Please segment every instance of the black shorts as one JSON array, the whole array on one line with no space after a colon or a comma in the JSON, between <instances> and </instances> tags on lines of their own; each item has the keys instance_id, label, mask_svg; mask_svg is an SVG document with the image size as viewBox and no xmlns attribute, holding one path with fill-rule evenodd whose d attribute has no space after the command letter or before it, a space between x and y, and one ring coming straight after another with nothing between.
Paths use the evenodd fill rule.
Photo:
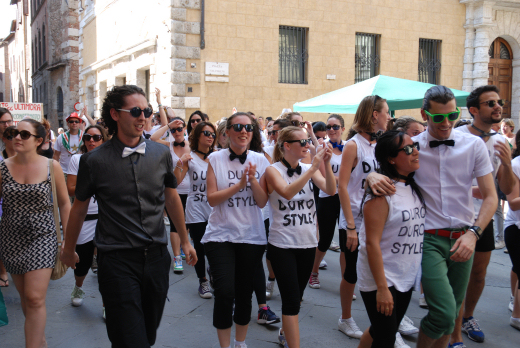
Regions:
<instances>
[{"instance_id":1,"label":"black shorts","mask_svg":"<svg viewBox=\"0 0 520 348\"><path fill-rule=\"evenodd\" d=\"M481 238L477 241L475 249L476 252L489 252L495 250L495 240L494 233L493 220L491 220L489 224L487 226L483 231Z\"/></svg>"},{"instance_id":2,"label":"black shorts","mask_svg":"<svg viewBox=\"0 0 520 348\"><path fill-rule=\"evenodd\" d=\"M179 194L183 207L183 212L185 212L186 208L187 194ZM166 210L170 224L170 232L178 233L177 232L175 226L172 220L167 211Z\"/></svg>"}]
</instances>

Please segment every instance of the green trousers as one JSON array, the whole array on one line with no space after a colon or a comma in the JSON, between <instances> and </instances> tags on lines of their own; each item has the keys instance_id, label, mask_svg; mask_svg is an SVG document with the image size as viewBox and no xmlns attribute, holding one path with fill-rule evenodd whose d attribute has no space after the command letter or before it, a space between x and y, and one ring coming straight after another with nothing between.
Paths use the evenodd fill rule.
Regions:
<instances>
[{"instance_id":1,"label":"green trousers","mask_svg":"<svg viewBox=\"0 0 520 348\"><path fill-rule=\"evenodd\" d=\"M429 337L434 339L438 339L443 336L451 334L462 303L464 299L469 279L473 261L473 254L467 262L454 262L449 258L453 254L450 250L457 240L425 233L424 237L422 267L422 284L426 301L428 303L429 309L427 316L422 319L421 324L422 331Z\"/></svg>"}]
</instances>

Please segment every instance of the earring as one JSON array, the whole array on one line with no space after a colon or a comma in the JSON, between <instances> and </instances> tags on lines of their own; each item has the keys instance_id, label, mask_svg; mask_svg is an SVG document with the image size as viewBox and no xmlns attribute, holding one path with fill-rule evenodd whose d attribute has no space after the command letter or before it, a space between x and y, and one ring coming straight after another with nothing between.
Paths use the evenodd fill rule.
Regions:
<instances>
[{"instance_id":1,"label":"earring","mask_svg":"<svg viewBox=\"0 0 520 348\"><path fill-rule=\"evenodd\" d=\"M395 164L395 162L391 162L391 164Z\"/></svg>"}]
</instances>

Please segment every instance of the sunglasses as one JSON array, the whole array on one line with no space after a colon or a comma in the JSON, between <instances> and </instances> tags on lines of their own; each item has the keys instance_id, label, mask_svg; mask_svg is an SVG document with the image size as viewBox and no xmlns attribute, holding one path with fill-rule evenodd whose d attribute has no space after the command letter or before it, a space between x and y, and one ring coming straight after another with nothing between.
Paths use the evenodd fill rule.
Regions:
<instances>
[{"instance_id":1,"label":"sunglasses","mask_svg":"<svg viewBox=\"0 0 520 348\"><path fill-rule=\"evenodd\" d=\"M96 142L103 140L103 136L101 135L96 135L84 134L82 138L84 142L87 142L91 140L92 139Z\"/></svg>"},{"instance_id":2,"label":"sunglasses","mask_svg":"<svg viewBox=\"0 0 520 348\"><path fill-rule=\"evenodd\" d=\"M290 122L292 123L291 124L294 126L299 127L303 127L305 126L305 122L302 122L294 120Z\"/></svg>"},{"instance_id":3,"label":"sunglasses","mask_svg":"<svg viewBox=\"0 0 520 348\"><path fill-rule=\"evenodd\" d=\"M205 130L207 131L203 131L202 134L207 137L211 137L210 136L214 139L216 138L216 134L212 132Z\"/></svg>"},{"instance_id":4,"label":"sunglasses","mask_svg":"<svg viewBox=\"0 0 520 348\"><path fill-rule=\"evenodd\" d=\"M170 128L170 130L172 134L177 132L181 133L182 131L183 133L184 127L179 127L177 128Z\"/></svg>"},{"instance_id":5,"label":"sunglasses","mask_svg":"<svg viewBox=\"0 0 520 348\"><path fill-rule=\"evenodd\" d=\"M252 132L254 128L254 125L252 124L234 124L230 126L229 125L228 129L234 128L232 129L236 132L241 132L245 127L246 132Z\"/></svg>"},{"instance_id":6,"label":"sunglasses","mask_svg":"<svg viewBox=\"0 0 520 348\"><path fill-rule=\"evenodd\" d=\"M402 151L404 151L406 155L410 155L414 152L413 151L414 148L418 150L418 151L420 150L420 146L418 142L415 142L411 145L407 145L397 151L397 152Z\"/></svg>"},{"instance_id":7,"label":"sunglasses","mask_svg":"<svg viewBox=\"0 0 520 348\"><path fill-rule=\"evenodd\" d=\"M301 146L301 147L305 147L307 144L311 144L312 140L310 138L308 139L294 140L284 141L288 143L292 143L299 142Z\"/></svg>"},{"instance_id":8,"label":"sunglasses","mask_svg":"<svg viewBox=\"0 0 520 348\"><path fill-rule=\"evenodd\" d=\"M142 109L138 107L135 107L129 110L121 109L116 109L119 111L129 112L131 115L131 116L136 117L134 118L140 117L141 113L144 113L144 117L147 118L148 118L152 115L153 111L152 109L148 107L144 109Z\"/></svg>"},{"instance_id":9,"label":"sunglasses","mask_svg":"<svg viewBox=\"0 0 520 348\"><path fill-rule=\"evenodd\" d=\"M190 123L194 124L192 123L198 123L202 121L202 119L191 119L190 122Z\"/></svg>"},{"instance_id":10,"label":"sunglasses","mask_svg":"<svg viewBox=\"0 0 520 348\"><path fill-rule=\"evenodd\" d=\"M450 121L456 121L459 117L461 111L457 106L457 111L446 114L432 114L426 110L424 110L427 115L431 117L433 122L435 123L439 123L443 122L446 117Z\"/></svg>"},{"instance_id":11,"label":"sunglasses","mask_svg":"<svg viewBox=\"0 0 520 348\"><path fill-rule=\"evenodd\" d=\"M72 120L67 122L70 124L77 124L81 122L78 120Z\"/></svg>"},{"instance_id":12,"label":"sunglasses","mask_svg":"<svg viewBox=\"0 0 520 348\"><path fill-rule=\"evenodd\" d=\"M496 103L497 104L502 107L505 105L506 101L504 99L501 99L497 100L491 100L479 103L482 104L486 104L491 108L495 107Z\"/></svg>"},{"instance_id":13,"label":"sunglasses","mask_svg":"<svg viewBox=\"0 0 520 348\"><path fill-rule=\"evenodd\" d=\"M377 105L377 101L380 99L382 99L380 96L376 95L375 95L373 108L375 109L376 105Z\"/></svg>"},{"instance_id":14,"label":"sunglasses","mask_svg":"<svg viewBox=\"0 0 520 348\"><path fill-rule=\"evenodd\" d=\"M22 140L26 140L33 136L36 138L40 138L40 136L35 135L25 130L19 131L16 129L12 129L5 134L5 138L8 140L11 140L17 136L20 135L20 136Z\"/></svg>"},{"instance_id":15,"label":"sunglasses","mask_svg":"<svg viewBox=\"0 0 520 348\"><path fill-rule=\"evenodd\" d=\"M272 130L274 131L269 131L268 134L270 136L274 135L280 131L278 130Z\"/></svg>"},{"instance_id":16,"label":"sunglasses","mask_svg":"<svg viewBox=\"0 0 520 348\"><path fill-rule=\"evenodd\" d=\"M336 130L334 131L340 130L341 126L339 125L327 125L326 128L328 130L332 130L330 129Z\"/></svg>"}]
</instances>

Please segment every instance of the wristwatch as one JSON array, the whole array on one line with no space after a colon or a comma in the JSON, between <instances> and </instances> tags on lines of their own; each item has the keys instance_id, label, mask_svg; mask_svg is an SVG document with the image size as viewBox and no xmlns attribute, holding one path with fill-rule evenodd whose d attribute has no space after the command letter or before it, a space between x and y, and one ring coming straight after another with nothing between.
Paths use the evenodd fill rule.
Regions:
<instances>
[{"instance_id":1,"label":"wristwatch","mask_svg":"<svg viewBox=\"0 0 520 348\"><path fill-rule=\"evenodd\" d=\"M477 236L477 240L480 239L480 238L482 234L482 229L480 227L476 226L472 226L467 230L472 232Z\"/></svg>"}]
</instances>

